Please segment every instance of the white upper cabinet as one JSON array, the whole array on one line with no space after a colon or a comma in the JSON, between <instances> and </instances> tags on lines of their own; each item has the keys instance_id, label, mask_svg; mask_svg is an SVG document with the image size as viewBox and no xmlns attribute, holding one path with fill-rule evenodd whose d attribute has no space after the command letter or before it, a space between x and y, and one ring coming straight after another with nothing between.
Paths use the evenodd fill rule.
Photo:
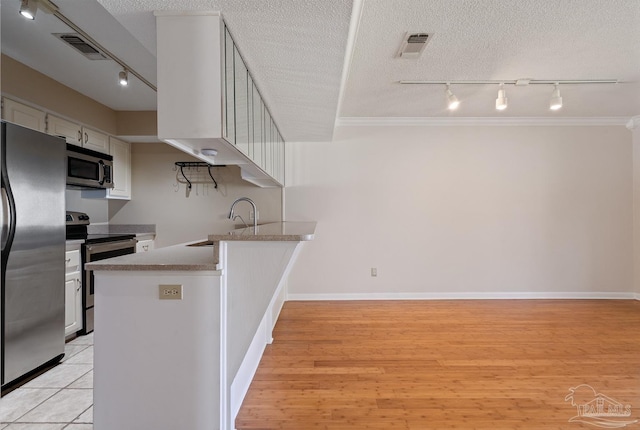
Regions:
<instances>
[{"instance_id":1,"label":"white upper cabinet","mask_svg":"<svg viewBox=\"0 0 640 430\"><path fill-rule=\"evenodd\" d=\"M114 187L106 190L102 189L98 190L82 190L82 198L91 198L127 200L131 200L132 193L131 180L131 143L112 137L108 137L109 147L107 151L100 151L110 154L113 158L113 163L112 178Z\"/></svg>"},{"instance_id":2,"label":"white upper cabinet","mask_svg":"<svg viewBox=\"0 0 640 430\"><path fill-rule=\"evenodd\" d=\"M210 164L234 164L240 166L243 179L262 187L281 187L284 183L284 141L251 76L250 68L245 62L220 14L215 12L188 12L156 11L158 86L158 138ZM214 149L218 152L214 158L201 154L201 149Z\"/></svg>"},{"instance_id":3,"label":"white upper cabinet","mask_svg":"<svg viewBox=\"0 0 640 430\"><path fill-rule=\"evenodd\" d=\"M78 124L49 114L47 117L47 134L53 135L65 138L67 142L78 146L82 146L82 127Z\"/></svg>"},{"instance_id":4,"label":"white upper cabinet","mask_svg":"<svg viewBox=\"0 0 640 430\"><path fill-rule=\"evenodd\" d=\"M122 199L131 199L131 144L112 137L109 139L110 143L110 153L113 157L113 167L114 165L113 179L114 187L108 191L108 197Z\"/></svg>"},{"instance_id":5,"label":"white upper cabinet","mask_svg":"<svg viewBox=\"0 0 640 430\"><path fill-rule=\"evenodd\" d=\"M88 149L94 150L103 153L109 153L109 136L103 133L84 127L83 126L82 133L83 137L82 146Z\"/></svg>"},{"instance_id":6,"label":"white upper cabinet","mask_svg":"<svg viewBox=\"0 0 640 430\"><path fill-rule=\"evenodd\" d=\"M29 128L43 132L46 130L46 116L45 112L39 110L7 98L3 98L2 103L3 107L2 112L2 118L7 121Z\"/></svg>"},{"instance_id":7,"label":"white upper cabinet","mask_svg":"<svg viewBox=\"0 0 640 430\"><path fill-rule=\"evenodd\" d=\"M109 136L106 134L80 125L80 124L49 114L47 117L47 133L53 135L65 138L68 143L80 146L103 153L109 153Z\"/></svg>"},{"instance_id":8,"label":"white upper cabinet","mask_svg":"<svg viewBox=\"0 0 640 430\"><path fill-rule=\"evenodd\" d=\"M3 107L2 116L4 120L41 131L56 136L64 138L68 143L84 147L96 151L113 156L113 174L114 188L109 190L83 190L82 196L88 198L109 198L131 200L131 143L111 137L106 134L79 124L14 101L6 98L2 98Z\"/></svg>"},{"instance_id":9,"label":"white upper cabinet","mask_svg":"<svg viewBox=\"0 0 640 430\"><path fill-rule=\"evenodd\" d=\"M222 100L221 39L221 22L219 14L214 12L188 14L184 12L156 11L158 98L158 137L171 143L178 141L187 145L198 145L193 139L213 138L222 138Z\"/></svg>"}]
</instances>

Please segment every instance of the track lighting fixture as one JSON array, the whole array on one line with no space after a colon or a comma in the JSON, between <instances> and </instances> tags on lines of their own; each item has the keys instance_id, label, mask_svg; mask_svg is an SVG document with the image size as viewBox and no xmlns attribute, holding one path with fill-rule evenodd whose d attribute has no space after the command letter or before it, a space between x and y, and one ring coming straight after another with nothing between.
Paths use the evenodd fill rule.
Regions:
<instances>
[{"instance_id":1,"label":"track lighting fixture","mask_svg":"<svg viewBox=\"0 0 640 430\"><path fill-rule=\"evenodd\" d=\"M556 111L554 110L558 110L563 107L561 106L563 105L562 98L560 94L559 85L557 82L556 84L550 100L550 109Z\"/></svg>"},{"instance_id":2,"label":"track lighting fixture","mask_svg":"<svg viewBox=\"0 0 640 430\"><path fill-rule=\"evenodd\" d=\"M447 97L447 103L448 109L453 110L459 107L460 102L450 89L450 85L499 85L498 94L495 105L497 110L505 110L508 106L508 101L504 87L506 85L511 85L518 87L533 85L554 85L554 89L552 93L549 106L551 110L555 111L562 108L563 103L559 88L560 85L610 84L616 84L620 81L616 79L565 80L540 80L525 78L527 79L507 80L448 80L444 81L428 80L402 80L398 83L402 84L437 85L446 85L445 93Z\"/></svg>"},{"instance_id":3,"label":"track lighting fixture","mask_svg":"<svg viewBox=\"0 0 640 430\"><path fill-rule=\"evenodd\" d=\"M450 89L450 85L448 83L446 86L446 93L448 104L448 109L450 110L454 110L458 108L460 104L458 98L454 95Z\"/></svg>"},{"instance_id":4,"label":"track lighting fixture","mask_svg":"<svg viewBox=\"0 0 640 430\"><path fill-rule=\"evenodd\" d=\"M506 96L506 92L504 89L504 84L501 83L498 91L498 95L495 103L496 109L501 111L506 109L508 105L508 100Z\"/></svg>"},{"instance_id":5,"label":"track lighting fixture","mask_svg":"<svg viewBox=\"0 0 640 430\"><path fill-rule=\"evenodd\" d=\"M34 20L38 8L38 4L37 0L21 0L21 4L19 12L25 18L30 20Z\"/></svg>"},{"instance_id":6,"label":"track lighting fixture","mask_svg":"<svg viewBox=\"0 0 640 430\"><path fill-rule=\"evenodd\" d=\"M60 9L50 0L20 0L21 3L19 11L21 15L31 20L35 19L35 16L38 9L42 10L44 13L51 14L63 23L81 36L81 38L93 47L103 55L116 62L123 69L119 74L119 84L125 86L128 84L128 78L129 72L141 82L147 86L153 91L157 91L157 87L137 72L94 39L81 28L60 11Z\"/></svg>"},{"instance_id":7,"label":"track lighting fixture","mask_svg":"<svg viewBox=\"0 0 640 430\"><path fill-rule=\"evenodd\" d=\"M128 84L128 73L126 69L123 69L123 70L119 72L119 84L122 86L127 86Z\"/></svg>"}]
</instances>

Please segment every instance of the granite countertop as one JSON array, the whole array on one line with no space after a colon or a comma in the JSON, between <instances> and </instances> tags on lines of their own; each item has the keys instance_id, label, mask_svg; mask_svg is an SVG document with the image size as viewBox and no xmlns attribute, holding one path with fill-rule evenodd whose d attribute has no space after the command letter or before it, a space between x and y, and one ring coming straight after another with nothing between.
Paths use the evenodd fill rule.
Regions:
<instances>
[{"instance_id":1,"label":"granite countertop","mask_svg":"<svg viewBox=\"0 0 640 430\"><path fill-rule=\"evenodd\" d=\"M212 234L208 236L209 241L304 241L313 240L316 226L316 222L277 222L260 225L258 225L256 230L252 227L236 229L224 234Z\"/></svg>"},{"instance_id":2,"label":"granite countertop","mask_svg":"<svg viewBox=\"0 0 640 430\"><path fill-rule=\"evenodd\" d=\"M222 273L218 267L218 255L219 247L211 244L222 241L308 241L314 238L316 222L280 222L260 225L255 233L253 227L233 230L225 234L209 234L209 246L186 246L190 244L202 243L202 241L189 242L182 244L156 249L148 252L132 254L85 264L85 268L96 271L215 271L214 275Z\"/></svg>"},{"instance_id":3,"label":"granite countertop","mask_svg":"<svg viewBox=\"0 0 640 430\"><path fill-rule=\"evenodd\" d=\"M181 244L172 246L161 248L146 252L131 254L84 264L85 268L96 271L208 271L216 271L220 274L217 265L214 261L213 250L212 246L190 247L185 244Z\"/></svg>"}]
</instances>

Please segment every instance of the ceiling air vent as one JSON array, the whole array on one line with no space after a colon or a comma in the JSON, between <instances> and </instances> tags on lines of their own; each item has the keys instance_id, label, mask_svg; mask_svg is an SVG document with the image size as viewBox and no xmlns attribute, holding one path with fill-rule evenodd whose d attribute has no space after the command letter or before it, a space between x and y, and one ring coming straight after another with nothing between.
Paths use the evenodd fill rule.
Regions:
<instances>
[{"instance_id":1,"label":"ceiling air vent","mask_svg":"<svg viewBox=\"0 0 640 430\"><path fill-rule=\"evenodd\" d=\"M105 60L109 59L109 58L92 45L82 38L79 34L75 33L54 33L53 35L57 37L80 52L84 56L91 60Z\"/></svg>"},{"instance_id":2,"label":"ceiling air vent","mask_svg":"<svg viewBox=\"0 0 640 430\"><path fill-rule=\"evenodd\" d=\"M400 49L398 53L398 57L408 59L415 59L419 58L428 42L432 39L434 33L415 33L407 32L404 37Z\"/></svg>"}]
</instances>

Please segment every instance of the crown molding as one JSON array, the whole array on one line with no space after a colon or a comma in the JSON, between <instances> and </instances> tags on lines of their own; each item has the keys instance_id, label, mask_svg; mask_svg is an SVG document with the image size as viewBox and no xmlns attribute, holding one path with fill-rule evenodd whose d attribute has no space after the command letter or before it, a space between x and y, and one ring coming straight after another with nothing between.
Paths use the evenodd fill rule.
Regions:
<instances>
[{"instance_id":1,"label":"crown molding","mask_svg":"<svg viewBox=\"0 0 640 430\"><path fill-rule=\"evenodd\" d=\"M626 127L630 130L633 130L640 127L640 115L633 117L626 123Z\"/></svg>"},{"instance_id":2,"label":"crown molding","mask_svg":"<svg viewBox=\"0 0 640 430\"><path fill-rule=\"evenodd\" d=\"M402 118L382 117L340 117L336 122L336 126L459 126L625 126L629 127L629 123L635 121L636 127L640 122L640 116L630 119L626 117L594 117L590 118L576 117L551 118L541 117L518 117L504 118L482 117L465 117L447 118L441 117L419 118L406 117Z\"/></svg>"}]
</instances>

